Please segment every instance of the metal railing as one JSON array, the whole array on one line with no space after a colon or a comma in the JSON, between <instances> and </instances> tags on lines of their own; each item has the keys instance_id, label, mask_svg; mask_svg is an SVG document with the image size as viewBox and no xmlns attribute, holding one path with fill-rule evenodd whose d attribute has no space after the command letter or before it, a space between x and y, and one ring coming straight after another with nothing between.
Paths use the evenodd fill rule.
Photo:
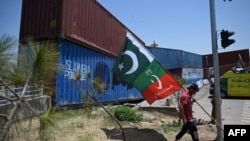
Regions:
<instances>
[{"instance_id":1,"label":"metal railing","mask_svg":"<svg viewBox=\"0 0 250 141\"><path fill-rule=\"evenodd\" d=\"M8 89L4 86L0 86L0 104L5 104L11 101L7 100L10 99L14 101L17 100L17 97ZM44 91L43 86L38 86L40 87L34 86L29 85L27 89L24 96L25 98L29 98L38 97L44 94ZM21 93L23 89L23 87L21 86L10 86L10 88L18 94L21 95ZM7 98L9 99L6 99Z\"/></svg>"}]
</instances>

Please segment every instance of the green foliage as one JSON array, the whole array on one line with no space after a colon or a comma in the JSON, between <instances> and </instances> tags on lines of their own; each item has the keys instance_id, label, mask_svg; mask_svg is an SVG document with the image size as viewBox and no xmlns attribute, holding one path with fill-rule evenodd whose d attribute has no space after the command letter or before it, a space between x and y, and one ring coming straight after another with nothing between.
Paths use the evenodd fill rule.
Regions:
<instances>
[{"instance_id":1,"label":"green foliage","mask_svg":"<svg viewBox=\"0 0 250 141\"><path fill-rule=\"evenodd\" d=\"M54 120L49 116L55 111L53 110L48 110L48 111L41 116L40 115L40 120L39 135L40 140L43 140L44 141L53 139L53 133L55 124Z\"/></svg>"},{"instance_id":2,"label":"green foliage","mask_svg":"<svg viewBox=\"0 0 250 141\"><path fill-rule=\"evenodd\" d=\"M84 103L84 114L89 118L91 118L92 111L93 109L93 105L87 101Z\"/></svg>"},{"instance_id":3,"label":"green foliage","mask_svg":"<svg viewBox=\"0 0 250 141\"><path fill-rule=\"evenodd\" d=\"M0 76L1 78L6 79L7 75L8 75L7 73L11 70L11 66L13 65L15 61L12 59L15 58L14 55L13 51L14 47L14 46L16 42L12 37L6 35L2 35L1 37L0 35L0 73L1 71Z\"/></svg>"},{"instance_id":4,"label":"green foliage","mask_svg":"<svg viewBox=\"0 0 250 141\"><path fill-rule=\"evenodd\" d=\"M62 68L61 64L58 64L58 60L57 60L60 53L58 51L57 46L55 43L51 42L38 42L40 43L32 42L27 43L29 44L24 45L20 45L19 50L19 58L18 58L20 73L24 74L28 74L32 73L33 77L32 79L33 81L44 80L44 82L50 82L50 80L48 79L54 78L56 72Z\"/></svg>"},{"instance_id":5,"label":"green foliage","mask_svg":"<svg viewBox=\"0 0 250 141\"><path fill-rule=\"evenodd\" d=\"M12 70L14 71L9 71L8 74L8 79L12 81L9 82L9 84L24 84L27 77L28 77L27 74L28 73L23 73L22 69L21 68L17 66L13 66Z\"/></svg>"},{"instance_id":6,"label":"green foliage","mask_svg":"<svg viewBox=\"0 0 250 141\"><path fill-rule=\"evenodd\" d=\"M179 122L172 122L174 123L164 124L160 126L164 129L162 130L166 133L167 132L173 131L171 132L176 132L180 129L181 125Z\"/></svg>"},{"instance_id":7,"label":"green foliage","mask_svg":"<svg viewBox=\"0 0 250 141\"><path fill-rule=\"evenodd\" d=\"M58 63L58 58L59 54L58 49L56 43L52 42L38 42L31 41L24 45L20 44L18 50L19 48L18 59L15 61L18 61L18 64L13 61L13 51L11 51L13 47L16 42L11 38L7 36L0 36L0 73L1 71L0 77L7 83L11 85L22 85L26 82L29 75L32 75L32 81L38 81L43 80L44 86L50 86L49 84L54 77L57 71L62 69L62 65Z\"/></svg>"},{"instance_id":8,"label":"green foliage","mask_svg":"<svg viewBox=\"0 0 250 141\"><path fill-rule=\"evenodd\" d=\"M36 88L38 84L32 84L32 80L38 82L38 81L43 82L43 86L48 87L52 85L45 85L49 82L54 78L56 73L59 68L58 59L59 52L57 46L54 42L37 42L39 43L31 42L19 47L18 58L18 63L13 62L13 51L10 49L14 46L15 42L13 39L7 36L2 36L0 39L0 81L5 85L15 85L24 86L21 94L19 95L13 92L16 96L18 98L16 103L10 109L10 113L5 115L8 119L3 126L4 127L1 131L1 139L4 139L8 133L12 122L16 119L13 118L17 113L18 108L23 101L24 97L23 98L24 94L27 89L29 84L35 85ZM36 113L34 114L40 118L40 138L43 140L48 140L51 136L53 129L53 122L49 116L49 113L45 113L44 115L40 116ZM30 107L32 107L28 103L24 103ZM6 88L11 89L11 86Z\"/></svg>"},{"instance_id":9,"label":"green foliage","mask_svg":"<svg viewBox=\"0 0 250 141\"><path fill-rule=\"evenodd\" d=\"M139 112L127 106L121 106L114 109L114 116L120 121L142 121L143 119L143 115L139 113L137 113Z\"/></svg>"},{"instance_id":10,"label":"green foliage","mask_svg":"<svg viewBox=\"0 0 250 141\"><path fill-rule=\"evenodd\" d=\"M92 81L92 82L94 89L98 95L99 94L100 94L105 91L106 85L99 77L97 77L93 80Z\"/></svg>"}]
</instances>

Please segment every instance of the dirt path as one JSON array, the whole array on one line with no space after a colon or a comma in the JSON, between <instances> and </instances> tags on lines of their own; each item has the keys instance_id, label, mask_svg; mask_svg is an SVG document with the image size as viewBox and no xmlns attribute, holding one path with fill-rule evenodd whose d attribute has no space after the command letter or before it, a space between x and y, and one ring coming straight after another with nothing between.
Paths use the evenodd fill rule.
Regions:
<instances>
[{"instance_id":1,"label":"dirt path","mask_svg":"<svg viewBox=\"0 0 250 141\"><path fill-rule=\"evenodd\" d=\"M80 115L73 118L61 121L56 126L55 131L49 131L50 135L54 137L52 141L122 141L121 131L109 117L105 113L101 112L97 112L97 114L95 114L89 118ZM143 112L145 119L144 121L137 123L122 123L125 133L126 137L126 141L170 141L174 140L175 136L180 129L180 126L177 126L178 121L178 117L170 116L162 113L156 112ZM18 133L19 134L17 137L14 127L11 129L10 136L13 136L8 140L23 141L38 141L38 127L39 123L38 120L33 120L32 124L28 121L24 122L21 126L25 129ZM201 141L211 141L215 139L216 135L216 127L207 125L199 125L198 128ZM190 141L191 139L190 134L185 134L181 141ZM31 127L28 131L27 127Z\"/></svg>"}]
</instances>

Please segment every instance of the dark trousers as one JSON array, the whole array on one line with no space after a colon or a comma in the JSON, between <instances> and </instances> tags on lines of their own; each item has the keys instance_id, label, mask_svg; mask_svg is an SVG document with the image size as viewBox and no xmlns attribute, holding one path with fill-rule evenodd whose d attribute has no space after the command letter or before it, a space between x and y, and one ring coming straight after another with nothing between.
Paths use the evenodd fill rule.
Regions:
<instances>
[{"instance_id":1,"label":"dark trousers","mask_svg":"<svg viewBox=\"0 0 250 141\"><path fill-rule=\"evenodd\" d=\"M199 141L199 136L197 131L197 127L195 121L190 121L183 125L181 130L176 136L176 140L179 140L188 130L191 136L193 141Z\"/></svg>"}]
</instances>

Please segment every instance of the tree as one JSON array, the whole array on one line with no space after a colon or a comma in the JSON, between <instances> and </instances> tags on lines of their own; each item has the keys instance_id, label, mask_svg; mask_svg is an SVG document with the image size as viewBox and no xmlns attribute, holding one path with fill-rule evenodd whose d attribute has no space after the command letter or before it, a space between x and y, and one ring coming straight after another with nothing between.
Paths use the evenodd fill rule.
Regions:
<instances>
[{"instance_id":1,"label":"tree","mask_svg":"<svg viewBox=\"0 0 250 141\"><path fill-rule=\"evenodd\" d=\"M57 63L59 54L57 48L58 45L53 43L43 42L36 43L33 41L31 41L27 44L19 47L18 62L10 65L11 54L8 54L8 50L13 46L14 42L10 37L3 36L0 42L0 62L2 67L0 69L1 70L0 77L0 84L4 85L15 97L16 100L13 100L7 97L1 95L1 97L9 101L13 106L8 114L0 114L0 117L3 117L5 119L0 131L0 141L4 141L7 135L12 124L15 120L15 117L19 108L21 104L25 104L34 115L40 118L40 129L44 129L43 131L39 131L40 136L39 136L41 140L46 140L43 135L45 134L46 126L51 127L53 123L49 117L49 111L42 116L36 113L29 104L24 97L27 90L27 87L35 82L43 82L43 85L47 86L51 86L50 82L53 81L53 77L58 70L61 70L61 65ZM94 92L89 89L79 89L82 93L87 95L90 99L84 102L85 105L89 104L93 104L91 100L96 104L102 108L118 125L121 129L124 141L126 140L124 131L121 125L114 115L105 108L97 99L98 94L100 94L104 91L106 87L104 82L103 82L98 78L96 78L90 82L93 87ZM16 93L9 85L19 85L23 86L21 94ZM80 74L76 73L76 78L81 78ZM79 82L81 82L80 79L75 79ZM88 78L90 79L91 73Z\"/></svg>"},{"instance_id":2,"label":"tree","mask_svg":"<svg viewBox=\"0 0 250 141\"><path fill-rule=\"evenodd\" d=\"M12 59L14 55L12 51L13 49L14 51L14 46L16 42L13 38L10 37L5 34L0 37L0 73L1 71L0 76L3 78L5 78L5 76L8 71L15 61Z\"/></svg>"},{"instance_id":3,"label":"tree","mask_svg":"<svg viewBox=\"0 0 250 141\"><path fill-rule=\"evenodd\" d=\"M106 83L101 80L101 79L97 77L91 81L91 86L93 87L93 91L90 90L90 88L87 89L83 86L84 84L80 82L81 74L76 72L75 75L76 81L81 83L80 84L84 87L81 90L81 85L78 89L83 95L87 94L87 97L84 104L86 108L87 107L89 107L86 105L90 105L94 104L91 102L93 102L99 106L115 121L119 127L122 133L122 135L123 141L126 141L126 138L124 130L121 124L117 118L107 109L106 109L102 103L98 102L97 98L98 98L99 94L100 95L104 92L106 87ZM90 79L91 77L91 73L89 73L87 78ZM90 97L90 99L87 98Z\"/></svg>"},{"instance_id":4,"label":"tree","mask_svg":"<svg viewBox=\"0 0 250 141\"><path fill-rule=\"evenodd\" d=\"M57 49L57 45L53 43L43 42L35 43L34 41L30 41L28 44L19 47L18 64L10 64L10 58L9 49L13 46L14 42L13 39L7 36L2 36L0 40L0 62L1 66L0 71L1 71L0 76L0 83L3 85L15 96L16 100L11 99L7 97L1 95L1 97L9 101L13 105L9 113L4 114L0 114L0 117L3 117L5 119L0 131L0 141L4 141L8 133L12 123L14 122L18 109L22 103L27 105L27 106L37 117L41 116L35 112L26 100L24 96L29 85L34 82L42 81L44 86L48 84L46 83L51 81L47 78L52 78L58 69L60 65L57 60L59 54ZM9 85L19 85L24 86L20 94L16 93ZM44 120L39 120L42 121Z\"/></svg>"}]
</instances>

